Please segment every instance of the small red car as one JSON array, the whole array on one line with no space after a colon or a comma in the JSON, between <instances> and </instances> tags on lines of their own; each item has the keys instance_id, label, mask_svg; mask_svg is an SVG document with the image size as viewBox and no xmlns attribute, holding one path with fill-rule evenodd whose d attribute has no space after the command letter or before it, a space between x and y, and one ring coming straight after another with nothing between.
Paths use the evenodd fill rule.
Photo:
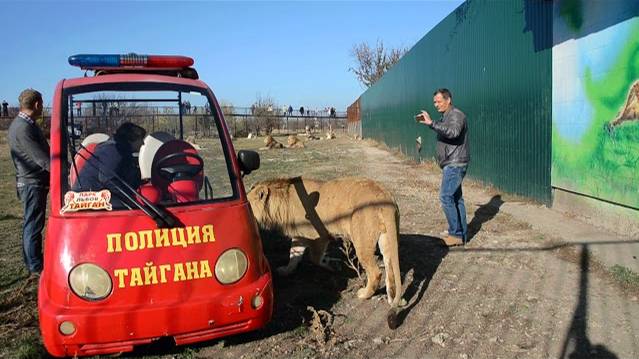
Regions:
<instances>
[{"instance_id":1,"label":"small red car","mask_svg":"<svg viewBox=\"0 0 639 359\"><path fill-rule=\"evenodd\" d=\"M242 176L259 167L259 156L253 151L241 151L236 155L219 105L211 89L199 79L191 58L180 56L127 55L76 55L69 58L70 64L95 72L93 76L61 80L55 90L51 120L51 146L50 215L48 219L44 255L44 270L40 279L38 304L41 332L46 349L54 356L76 356L126 352L164 337L172 337L177 345L192 343L263 328L272 317L273 293L271 273L263 252L257 226L246 197Z\"/></svg>"}]
</instances>

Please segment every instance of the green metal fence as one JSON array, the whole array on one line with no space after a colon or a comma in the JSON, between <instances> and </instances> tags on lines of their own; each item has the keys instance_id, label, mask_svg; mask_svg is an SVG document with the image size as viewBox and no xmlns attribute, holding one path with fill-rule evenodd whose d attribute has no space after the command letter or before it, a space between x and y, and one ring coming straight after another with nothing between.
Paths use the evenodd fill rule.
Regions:
<instances>
[{"instance_id":1,"label":"green metal fence","mask_svg":"<svg viewBox=\"0 0 639 359\"><path fill-rule=\"evenodd\" d=\"M427 127L415 123L414 116L421 109L427 109L433 118L439 117L432 104L432 94L438 88L445 87L453 91L453 104L466 113L468 119L471 156L469 176L507 191L532 197L546 203L550 202L552 67L552 2L531 0L485 1L474 0L464 3L441 22L414 46L383 78L360 97L363 136L380 140L419 160L433 158L436 135ZM416 139L420 135L423 141L421 153L416 152Z\"/></svg>"}]
</instances>

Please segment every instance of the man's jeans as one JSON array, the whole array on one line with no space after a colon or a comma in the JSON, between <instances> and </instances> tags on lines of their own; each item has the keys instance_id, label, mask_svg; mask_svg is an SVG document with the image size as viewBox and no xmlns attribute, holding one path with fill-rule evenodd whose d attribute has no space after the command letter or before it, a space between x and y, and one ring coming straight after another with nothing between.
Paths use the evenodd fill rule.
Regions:
<instances>
[{"instance_id":1,"label":"man's jeans","mask_svg":"<svg viewBox=\"0 0 639 359\"><path fill-rule=\"evenodd\" d=\"M448 234L460 238L466 243L467 237L466 209L462 195L462 182L466 172L467 166L450 165L443 167L442 183L440 189L440 198L441 204L449 225Z\"/></svg>"},{"instance_id":2,"label":"man's jeans","mask_svg":"<svg viewBox=\"0 0 639 359\"><path fill-rule=\"evenodd\" d=\"M23 184L17 189L19 197L23 204L24 213L23 232L22 238L23 246L23 254L25 263L29 272L41 272L43 268L42 239L42 232L45 222L46 202L48 190L46 186L34 184Z\"/></svg>"}]
</instances>

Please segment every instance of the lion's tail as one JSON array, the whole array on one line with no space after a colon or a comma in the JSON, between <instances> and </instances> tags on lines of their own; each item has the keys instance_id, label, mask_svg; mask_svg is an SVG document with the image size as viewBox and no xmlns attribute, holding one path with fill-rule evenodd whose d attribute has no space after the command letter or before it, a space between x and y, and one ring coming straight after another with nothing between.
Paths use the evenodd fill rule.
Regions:
<instances>
[{"instance_id":1,"label":"lion's tail","mask_svg":"<svg viewBox=\"0 0 639 359\"><path fill-rule=\"evenodd\" d=\"M397 208L394 212L395 220L394 222L395 226L389 233L389 236L391 236L391 242L393 245L392 247L391 264L393 268L394 279L396 291L395 296L393 299L392 307L395 308L399 307L402 300L403 288L401 280L401 276L399 260L399 212Z\"/></svg>"},{"instance_id":2,"label":"lion's tail","mask_svg":"<svg viewBox=\"0 0 639 359\"><path fill-rule=\"evenodd\" d=\"M393 277L389 279L394 283L395 291L395 295L392 299L391 307L387 317L388 324L391 329L395 329L399 325L397 317L398 316L399 308L402 304L403 288L401 280L401 275L399 261L399 211L396 206L393 210L393 220L389 221L386 234L389 246L390 265L393 273Z\"/></svg>"}]
</instances>

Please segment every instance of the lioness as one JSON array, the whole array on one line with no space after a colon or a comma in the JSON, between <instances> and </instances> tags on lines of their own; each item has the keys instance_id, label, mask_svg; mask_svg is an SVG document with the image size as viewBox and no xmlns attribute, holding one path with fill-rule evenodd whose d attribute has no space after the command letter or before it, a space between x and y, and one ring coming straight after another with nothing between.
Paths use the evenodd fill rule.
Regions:
<instances>
[{"instance_id":1,"label":"lioness","mask_svg":"<svg viewBox=\"0 0 639 359\"><path fill-rule=\"evenodd\" d=\"M303 142L296 136L292 135L289 135L287 139L287 147L290 148L304 148L305 146Z\"/></svg>"},{"instance_id":2,"label":"lioness","mask_svg":"<svg viewBox=\"0 0 639 359\"><path fill-rule=\"evenodd\" d=\"M336 137L336 136L332 128L332 125L329 124L329 128L326 134L326 139L335 139Z\"/></svg>"},{"instance_id":3,"label":"lioness","mask_svg":"<svg viewBox=\"0 0 639 359\"><path fill-rule=\"evenodd\" d=\"M319 140L320 138L314 135L311 130L309 126L305 126L305 134L308 140Z\"/></svg>"},{"instance_id":4,"label":"lioness","mask_svg":"<svg viewBox=\"0 0 639 359\"><path fill-rule=\"evenodd\" d=\"M284 148L283 144L274 139L272 135L267 135L264 140L265 147L261 148L262 149Z\"/></svg>"},{"instance_id":5,"label":"lioness","mask_svg":"<svg viewBox=\"0 0 639 359\"><path fill-rule=\"evenodd\" d=\"M623 108L617 116L615 120L611 121L608 125L609 129L619 125L624 122L629 121L635 121L639 120L639 81L637 79L631 87L628 93L626 102Z\"/></svg>"},{"instance_id":6,"label":"lioness","mask_svg":"<svg viewBox=\"0 0 639 359\"><path fill-rule=\"evenodd\" d=\"M389 326L394 327L392 315L402 302L402 288L398 254L399 222L399 214L397 205L389 192L372 180L360 178L343 178L326 182L317 180L297 177L288 179L276 179L258 183L249 192L248 197L255 217L262 228L281 231L285 236L292 238L289 265L278 268L278 273L286 275L292 272L298 265L306 248L310 248L310 258L315 264L322 265L322 260L330 238L337 236L349 238L353 243L357 257L366 272L367 284L356 293L359 298L366 299L372 297L378 287L382 274L376 262L375 253L377 243L382 254L386 271L385 284L391 311L389 315Z\"/></svg>"}]
</instances>

